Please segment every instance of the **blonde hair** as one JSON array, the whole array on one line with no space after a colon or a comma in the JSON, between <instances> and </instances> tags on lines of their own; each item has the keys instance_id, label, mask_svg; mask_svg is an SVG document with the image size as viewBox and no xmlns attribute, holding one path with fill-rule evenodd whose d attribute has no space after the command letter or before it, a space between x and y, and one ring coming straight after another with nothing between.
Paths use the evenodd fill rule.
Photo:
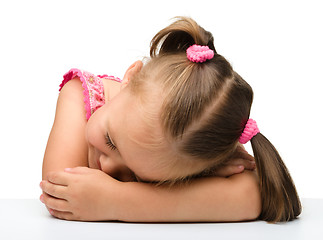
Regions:
<instances>
[{"instance_id":1,"label":"blonde hair","mask_svg":"<svg viewBox=\"0 0 323 240\"><path fill-rule=\"evenodd\" d=\"M163 98L160 115L160 124L166 136L172 143L178 155L182 156L185 161L205 162L205 170L218 167L225 163L235 151L238 145L238 140L248 119L253 99L253 91L247 82L233 70L229 62L222 56L217 53L214 47L212 34L206 31L190 18L179 17L174 23L157 33L152 40L150 52L151 58L131 84L132 88L137 91L145 89L149 81L156 83L160 88ZM294 220L301 213L301 204L295 187L289 172L275 148L260 132L251 141L256 163L259 178L262 204L262 211L259 218L271 222ZM194 63L187 60L186 49L193 44L207 46L215 52L215 57L203 63Z\"/></svg>"}]
</instances>

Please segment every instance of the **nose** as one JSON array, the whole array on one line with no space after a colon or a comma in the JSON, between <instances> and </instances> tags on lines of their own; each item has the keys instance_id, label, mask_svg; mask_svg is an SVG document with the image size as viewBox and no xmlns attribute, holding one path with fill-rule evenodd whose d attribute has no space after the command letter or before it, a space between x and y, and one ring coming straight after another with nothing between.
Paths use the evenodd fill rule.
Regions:
<instances>
[{"instance_id":1,"label":"nose","mask_svg":"<svg viewBox=\"0 0 323 240\"><path fill-rule=\"evenodd\" d=\"M126 166L115 161L110 158L102 157L100 157L100 162L102 171L106 173L112 177L120 181L125 182L134 181L135 179L135 177L132 171Z\"/></svg>"}]
</instances>

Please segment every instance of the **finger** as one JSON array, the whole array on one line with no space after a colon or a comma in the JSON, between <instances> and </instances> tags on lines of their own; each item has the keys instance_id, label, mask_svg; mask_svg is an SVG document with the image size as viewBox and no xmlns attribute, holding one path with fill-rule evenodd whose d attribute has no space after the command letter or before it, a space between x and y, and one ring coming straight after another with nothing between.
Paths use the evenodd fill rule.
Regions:
<instances>
[{"instance_id":1,"label":"finger","mask_svg":"<svg viewBox=\"0 0 323 240\"><path fill-rule=\"evenodd\" d=\"M243 146L238 146L237 149L232 158L242 158L247 160L254 161L254 157L247 152Z\"/></svg>"},{"instance_id":2,"label":"finger","mask_svg":"<svg viewBox=\"0 0 323 240\"><path fill-rule=\"evenodd\" d=\"M244 168L248 170L252 170L256 169L256 165L255 161L250 161L246 162L246 165L243 165L246 167Z\"/></svg>"},{"instance_id":3,"label":"finger","mask_svg":"<svg viewBox=\"0 0 323 240\"><path fill-rule=\"evenodd\" d=\"M65 186L54 184L48 181L44 180L43 180L40 185L40 186L43 191L44 192L56 198L65 199L66 199L67 196L66 195L67 187Z\"/></svg>"},{"instance_id":4,"label":"finger","mask_svg":"<svg viewBox=\"0 0 323 240\"><path fill-rule=\"evenodd\" d=\"M250 170L254 170L256 166L255 162L254 161L250 161L245 159L236 158L238 159L232 159L225 165L230 166L237 166L241 165L244 166L245 169Z\"/></svg>"},{"instance_id":5,"label":"finger","mask_svg":"<svg viewBox=\"0 0 323 240\"><path fill-rule=\"evenodd\" d=\"M60 219L67 220L77 220L73 217L75 216L70 212L59 211L54 209L49 209L49 213L53 216Z\"/></svg>"},{"instance_id":6,"label":"finger","mask_svg":"<svg viewBox=\"0 0 323 240\"><path fill-rule=\"evenodd\" d=\"M234 157L235 158L239 158L251 161L255 161L254 157L248 153L246 152L239 152L235 154Z\"/></svg>"},{"instance_id":7,"label":"finger","mask_svg":"<svg viewBox=\"0 0 323 240\"><path fill-rule=\"evenodd\" d=\"M230 164L231 165L243 165L245 169L250 170L251 170L255 169L256 165L255 161L251 161L244 159L235 159L231 161Z\"/></svg>"},{"instance_id":8,"label":"finger","mask_svg":"<svg viewBox=\"0 0 323 240\"><path fill-rule=\"evenodd\" d=\"M49 172L47 176L47 180L52 183L60 185L67 186L68 184L68 180L70 176L65 172L61 171L57 171L53 172Z\"/></svg>"},{"instance_id":9,"label":"finger","mask_svg":"<svg viewBox=\"0 0 323 240\"><path fill-rule=\"evenodd\" d=\"M242 163L245 169L250 170L254 170L256 168L256 164L255 161L253 161L243 160L243 163Z\"/></svg>"},{"instance_id":10,"label":"finger","mask_svg":"<svg viewBox=\"0 0 323 240\"><path fill-rule=\"evenodd\" d=\"M40 197L40 201L45 204L48 208L59 211L69 211L69 205L68 201L62 199L56 198L53 197L45 193L43 193Z\"/></svg>"},{"instance_id":11,"label":"finger","mask_svg":"<svg viewBox=\"0 0 323 240\"><path fill-rule=\"evenodd\" d=\"M244 166L242 165L230 165L222 167L220 169L216 171L216 176L225 177L227 177L235 174L242 173L244 170Z\"/></svg>"}]
</instances>

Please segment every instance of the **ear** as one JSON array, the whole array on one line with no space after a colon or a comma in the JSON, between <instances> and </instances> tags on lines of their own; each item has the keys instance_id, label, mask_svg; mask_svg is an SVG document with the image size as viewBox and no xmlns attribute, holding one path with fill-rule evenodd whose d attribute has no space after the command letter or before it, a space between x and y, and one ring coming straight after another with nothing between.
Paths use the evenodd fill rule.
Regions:
<instances>
[{"instance_id":1,"label":"ear","mask_svg":"<svg viewBox=\"0 0 323 240\"><path fill-rule=\"evenodd\" d=\"M127 70L122 81L122 87L125 87L132 79L135 75L141 71L143 65L142 61L137 61L133 63Z\"/></svg>"}]
</instances>

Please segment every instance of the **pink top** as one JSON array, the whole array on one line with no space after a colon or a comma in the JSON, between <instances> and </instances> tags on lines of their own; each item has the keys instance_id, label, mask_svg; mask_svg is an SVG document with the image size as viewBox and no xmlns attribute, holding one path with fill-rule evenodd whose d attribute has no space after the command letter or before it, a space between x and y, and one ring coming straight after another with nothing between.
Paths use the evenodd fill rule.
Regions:
<instances>
[{"instance_id":1,"label":"pink top","mask_svg":"<svg viewBox=\"0 0 323 240\"><path fill-rule=\"evenodd\" d=\"M104 89L102 79L107 79L119 82L123 81L118 78L113 76L103 75L99 75L95 76L95 75L88 72L73 68L64 75L62 83L61 82L59 92L67 82L73 78L78 77L82 83L84 98L85 107L86 111L86 119L88 120L95 111L105 104Z\"/></svg>"}]
</instances>

